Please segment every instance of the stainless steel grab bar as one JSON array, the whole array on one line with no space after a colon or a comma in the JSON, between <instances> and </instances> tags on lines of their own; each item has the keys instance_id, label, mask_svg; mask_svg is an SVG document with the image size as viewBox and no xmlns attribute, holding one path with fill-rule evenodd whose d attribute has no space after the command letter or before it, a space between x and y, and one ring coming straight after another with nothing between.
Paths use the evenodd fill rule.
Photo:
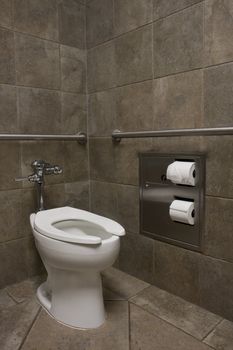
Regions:
<instances>
[{"instance_id":1,"label":"stainless steel grab bar","mask_svg":"<svg viewBox=\"0 0 233 350\"><path fill-rule=\"evenodd\" d=\"M76 141L80 143L81 144L85 144L87 141L87 137L86 133L82 132L78 132L80 133L69 135L71 134L65 134L61 135L51 134L45 135L47 134L0 134L0 140L13 140L11 141L18 140L55 140L53 141L59 140Z\"/></svg>"},{"instance_id":2,"label":"stainless steel grab bar","mask_svg":"<svg viewBox=\"0 0 233 350\"><path fill-rule=\"evenodd\" d=\"M118 141L119 143L122 138L133 138L156 137L166 137L170 136L174 137L181 136L208 136L229 135L233 135L233 127L218 127L217 128L213 128L181 129L170 129L166 130L150 131L145 131L127 132L123 132L119 130L114 130L112 134L112 137L114 141Z\"/></svg>"}]
</instances>

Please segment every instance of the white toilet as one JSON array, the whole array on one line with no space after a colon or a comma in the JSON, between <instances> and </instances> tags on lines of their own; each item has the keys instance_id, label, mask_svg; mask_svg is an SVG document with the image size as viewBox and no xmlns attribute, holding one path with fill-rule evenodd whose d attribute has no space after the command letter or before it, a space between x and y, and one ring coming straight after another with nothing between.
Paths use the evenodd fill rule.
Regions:
<instances>
[{"instance_id":1,"label":"white toilet","mask_svg":"<svg viewBox=\"0 0 233 350\"><path fill-rule=\"evenodd\" d=\"M114 263L118 255L120 247L120 236L126 235L123 227L117 223L104 217L82 210L77 209L70 207L63 207L55 209L41 211L35 214L31 214L30 220L37 248L48 273L48 280L40 286L37 291L37 296L41 304L55 319L69 326L80 328L98 328L105 320L105 315L102 291L102 284L100 272L109 267Z\"/></svg>"}]
</instances>

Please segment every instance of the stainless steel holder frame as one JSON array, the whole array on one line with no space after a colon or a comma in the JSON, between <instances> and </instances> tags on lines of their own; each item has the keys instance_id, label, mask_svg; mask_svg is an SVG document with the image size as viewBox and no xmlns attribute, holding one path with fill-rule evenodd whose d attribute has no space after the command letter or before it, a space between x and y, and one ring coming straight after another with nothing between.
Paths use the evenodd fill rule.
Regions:
<instances>
[{"instance_id":1,"label":"stainless steel holder frame","mask_svg":"<svg viewBox=\"0 0 233 350\"><path fill-rule=\"evenodd\" d=\"M79 133L71 135L67 134L60 135L52 134L45 135L41 134L0 134L0 140L16 141L25 140L33 140L31 141L40 140L40 141L47 140L51 140L56 141L60 140L69 141L76 141L81 144L85 144L87 141L87 137L86 133L82 132L77 132Z\"/></svg>"},{"instance_id":2,"label":"stainless steel holder frame","mask_svg":"<svg viewBox=\"0 0 233 350\"><path fill-rule=\"evenodd\" d=\"M164 137L193 136L208 136L229 135L233 135L233 127L219 127L217 128L200 128L192 129L194 128L186 129L173 129L153 131L145 131L127 132L123 132L119 130L114 130L112 134L112 138L114 141L119 142L124 138L134 138L157 137Z\"/></svg>"}]
</instances>

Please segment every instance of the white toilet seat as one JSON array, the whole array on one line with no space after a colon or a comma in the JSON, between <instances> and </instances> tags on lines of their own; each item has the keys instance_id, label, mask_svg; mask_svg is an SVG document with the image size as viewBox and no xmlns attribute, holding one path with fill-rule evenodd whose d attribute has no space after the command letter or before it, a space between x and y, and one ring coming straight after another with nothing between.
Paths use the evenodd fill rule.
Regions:
<instances>
[{"instance_id":1,"label":"white toilet seat","mask_svg":"<svg viewBox=\"0 0 233 350\"><path fill-rule=\"evenodd\" d=\"M64 231L55 227L56 224L67 221L77 221L90 223L96 225L96 227L100 228L107 233L111 235L122 236L125 234L124 228L116 222L98 215L82 210L70 207L63 207L59 208L46 210L39 212L35 215L34 228L40 233L50 238L66 242L82 244L99 244L102 242L102 238L94 235L89 235L77 230L75 233Z\"/></svg>"}]
</instances>

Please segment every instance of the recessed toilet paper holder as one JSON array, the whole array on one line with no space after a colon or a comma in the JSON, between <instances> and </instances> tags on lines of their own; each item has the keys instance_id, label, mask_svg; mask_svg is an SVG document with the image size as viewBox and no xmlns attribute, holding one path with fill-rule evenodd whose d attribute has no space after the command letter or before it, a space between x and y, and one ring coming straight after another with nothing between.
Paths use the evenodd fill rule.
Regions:
<instances>
[{"instance_id":1,"label":"recessed toilet paper holder","mask_svg":"<svg viewBox=\"0 0 233 350\"><path fill-rule=\"evenodd\" d=\"M140 234L175 245L181 246L185 248L198 251L202 251L202 246L204 223L204 206L205 184L205 155L201 154L175 154L139 153L140 201ZM166 173L168 166L176 161L186 162L195 162L195 186L176 184L166 178ZM194 218L193 225L190 220L189 224L172 220L169 214L169 210L171 203L177 199L182 201L190 201L194 203L194 207L190 215Z\"/></svg>"}]
</instances>

